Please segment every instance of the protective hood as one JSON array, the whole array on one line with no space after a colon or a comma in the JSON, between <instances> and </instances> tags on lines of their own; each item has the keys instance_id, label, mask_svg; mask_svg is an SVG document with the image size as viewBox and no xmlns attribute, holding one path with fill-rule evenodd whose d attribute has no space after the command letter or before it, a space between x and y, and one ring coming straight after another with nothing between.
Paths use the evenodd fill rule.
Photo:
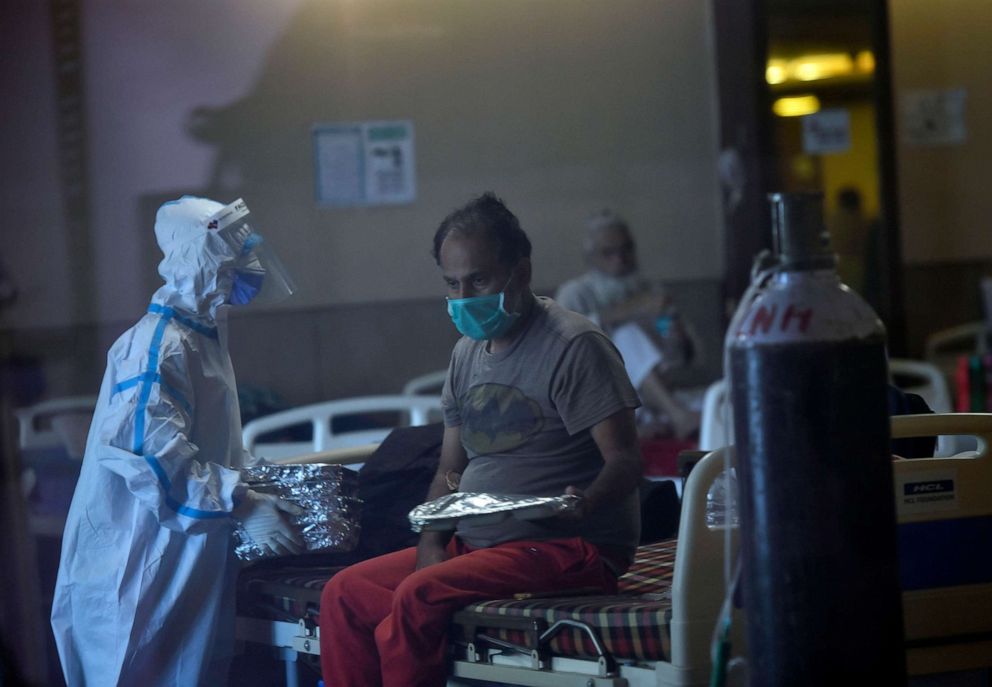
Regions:
<instances>
[{"instance_id":1,"label":"protective hood","mask_svg":"<svg viewBox=\"0 0 992 687\"><path fill-rule=\"evenodd\" d=\"M215 215L228 206L212 200L190 196L184 196L178 200L167 202L158 210L155 227L157 241L165 256L159 265L159 272L166 283L154 294L153 301L195 317L216 321L218 308L225 304L232 287L235 268L241 258L240 249L214 229L208 226Z\"/></svg>"}]
</instances>

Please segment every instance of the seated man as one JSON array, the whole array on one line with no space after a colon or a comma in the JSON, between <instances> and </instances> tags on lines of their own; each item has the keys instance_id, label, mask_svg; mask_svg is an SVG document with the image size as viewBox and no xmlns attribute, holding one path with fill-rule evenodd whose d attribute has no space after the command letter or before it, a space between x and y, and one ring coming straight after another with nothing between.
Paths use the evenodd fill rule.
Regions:
<instances>
[{"instance_id":1,"label":"seated man","mask_svg":"<svg viewBox=\"0 0 992 687\"><path fill-rule=\"evenodd\" d=\"M430 501L454 491L536 496L579 495L576 512L534 522L509 518L495 525L460 521L455 535L425 530L417 546L356 564L333 577L322 592L320 617L322 674L327 685L335 687L437 687L445 684L446 637L452 613L473 602L525 592L542 593L580 587L614 594L618 577L631 563L640 528L637 485L642 473L633 410L640 404L610 340L588 320L531 293L531 244L515 216L493 194L485 194L446 217L435 234L433 252L447 286L449 314L464 337L456 343L442 397L445 426L439 466L427 495Z\"/></svg>"},{"instance_id":2,"label":"seated man","mask_svg":"<svg viewBox=\"0 0 992 687\"><path fill-rule=\"evenodd\" d=\"M619 349L631 380L643 399L646 411L641 418L643 427L649 427L649 435L656 427L656 421L662 419L676 438L684 439L699 428L699 414L688 409L671 394L667 378L672 370L688 363L692 358L694 346L667 294L638 273L634 240L625 221L607 209L589 217L584 248L590 271L561 285L555 297L562 306L586 316L605 330Z\"/></svg>"}]
</instances>

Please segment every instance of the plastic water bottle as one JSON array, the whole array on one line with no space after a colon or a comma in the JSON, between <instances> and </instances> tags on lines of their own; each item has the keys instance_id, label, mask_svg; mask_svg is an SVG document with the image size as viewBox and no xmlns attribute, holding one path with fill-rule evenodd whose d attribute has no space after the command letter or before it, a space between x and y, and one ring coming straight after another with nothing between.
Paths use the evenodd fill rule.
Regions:
<instances>
[{"instance_id":1,"label":"plastic water bottle","mask_svg":"<svg viewBox=\"0 0 992 687\"><path fill-rule=\"evenodd\" d=\"M732 467L718 475L707 492L705 517L707 528L716 529L727 527L736 527L739 525L736 469Z\"/></svg>"},{"instance_id":2,"label":"plastic water bottle","mask_svg":"<svg viewBox=\"0 0 992 687\"><path fill-rule=\"evenodd\" d=\"M664 312L655 319L654 325L663 358L663 367L668 368L673 368L685 365L691 361L692 352L692 343L687 337L679 313L673 306L669 306Z\"/></svg>"}]
</instances>

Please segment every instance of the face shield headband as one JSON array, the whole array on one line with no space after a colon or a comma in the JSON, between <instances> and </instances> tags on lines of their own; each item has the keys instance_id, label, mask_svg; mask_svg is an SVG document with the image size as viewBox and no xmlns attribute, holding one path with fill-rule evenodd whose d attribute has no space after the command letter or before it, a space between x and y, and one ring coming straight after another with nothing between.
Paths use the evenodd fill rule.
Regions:
<instances>
[{"instance_id":1,"label":"face shield headband","mask_svg":"<svg viewBox=\"0 0 992 687\"><path fill-rule=\"evenodd\" d=\"M218 233L238 255L234 268L231 291L228 300L230 304L241 305L249 303L268 304L279 302L296 292L296 286L283 264L261 235L254 231L248 221L249 211L244 201L239 199L219 211L208 220L207 229Z\"/></svg>"}]
</instances>

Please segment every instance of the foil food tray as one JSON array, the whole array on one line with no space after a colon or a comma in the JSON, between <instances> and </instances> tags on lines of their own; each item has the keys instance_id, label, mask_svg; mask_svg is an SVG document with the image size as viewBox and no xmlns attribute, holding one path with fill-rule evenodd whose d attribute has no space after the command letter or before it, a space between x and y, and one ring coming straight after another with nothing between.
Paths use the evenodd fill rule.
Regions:
<instances>
[{"instance_id":1,"label":"foil food tray","mask_svg":"<svg viewBox=\"0 0 992 687\"><path fill-rule=\"evenodd\" d=\"M551 517L576 509L580 497L572 495L563 495L551 497L538 497L522 495L504 495L470 492L455 492L418 506L410 512L409 517L412 529L416 532L427 530L453 530L461 519L470 518L477 524L494 524L511 517L523 520L539 519Z\"/></svg>"},{"instance_id":2,"label":"foil food tray","mask_svg":"<svg viewBox=\"0 0 992 687\"><path fill-rule=\"evenodd\" d=\"M316 464L257 465L241 469L242 479L250 489L262 493L274 494L302 508L305 512L288 518L300 531L308 552L351 551L357 546L360 533L360 522L362 502L357 496L358 484L357 473L340 465ZM236 556L241 560L250 561L276 556L267 549L257 546L238 522L234 531Z\"/></svg>"}]
</instances>

